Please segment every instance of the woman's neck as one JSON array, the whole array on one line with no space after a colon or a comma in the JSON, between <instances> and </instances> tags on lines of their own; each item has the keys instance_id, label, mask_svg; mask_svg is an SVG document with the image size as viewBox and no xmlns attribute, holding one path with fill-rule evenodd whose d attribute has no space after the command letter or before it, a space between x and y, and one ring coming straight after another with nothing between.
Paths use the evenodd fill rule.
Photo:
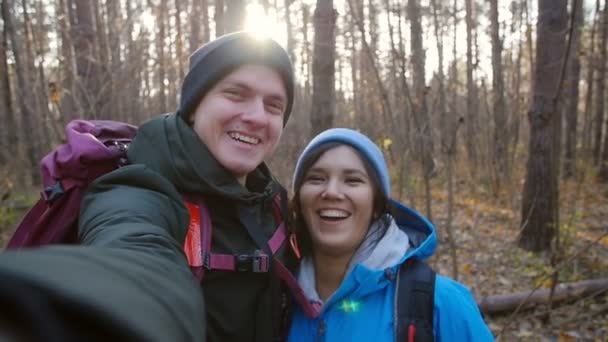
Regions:
<instances>
[{"instance_id":1,"label":"woman's neck","mask_svg":"<svg viewBox=\"0 0 608 342\"><path fill-rule=\"evenodd\" d=\"M337 289L343 281L346 272L352 256L353 255L339 256L328 255L319 252L314 255L313 260L315 272L315 286L320 299L325 302Z\"/></svg>"}]
</instances>

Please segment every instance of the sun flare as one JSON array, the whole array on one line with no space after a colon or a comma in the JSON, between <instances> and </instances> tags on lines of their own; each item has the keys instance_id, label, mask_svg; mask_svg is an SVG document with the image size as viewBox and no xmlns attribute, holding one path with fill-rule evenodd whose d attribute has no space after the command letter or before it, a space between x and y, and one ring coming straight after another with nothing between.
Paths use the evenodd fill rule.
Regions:
<instances>
[{"instance_id":1,"label":"sun flare","mask_svg":"<svg viewBox=\"0 0 608 342\"><path fill-rule=\"evenodd\" d=\"M249 32L255 36L261 38L271 38L275 40L285 48L287 39L286 30L286 26L284 22L279 22L276 20L276 16L270 16L269 13L265 13L264 8L259 4L249 4L246 9L246 16L244 28L245 31Z\"/></svg>"}]
</instances>

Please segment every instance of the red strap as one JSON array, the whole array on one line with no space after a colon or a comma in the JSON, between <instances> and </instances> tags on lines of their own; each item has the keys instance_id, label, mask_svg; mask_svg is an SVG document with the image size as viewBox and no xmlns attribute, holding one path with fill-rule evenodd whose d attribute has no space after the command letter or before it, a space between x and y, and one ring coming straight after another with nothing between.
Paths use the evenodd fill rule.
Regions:
<instances>
[{"instance_id":1,"label":"red strap","mask_svg":"<svg viewBox=\"0 0 608 342\"><path fill-rule=\"evenodd\" d=\"M238 257L233 255L211 253L211 237L212 230L211 221L207 206L202 200L198 206L189 202L185 202L191 217L189 229L184 247L190 266L197 269L195 273L200 281L203 278L205 268L210 269L236 271L239 262ZM275 256L274 261L274 269L278 277L288 286L295 298L300 304L307 316L311 318L317 318L320 312L320 306L316 303L312 303L308 301L297 281L291 272ZM285 225L280 216L280 199L277 195L274 202L273 211L273 215L279 215L277 221L281 223L271 238L268 242L270 248L273 254L278 250L286 239L286 234ZM260 255L260 268L267 270L269 258L264 255ZM207 260L202 259L206 254Z\"/></svg>"},{"instance_id":2,"label":"red strap","mask_svg":"<svg viewBox=\"0 0 608 342\"><path fill-rule=\"evenodd\" d=\"M191 267L202 267L203 263L201 251L202 248L201 241L200 214L198 205L188 202L184 202L190 214L190 220L188 232L184 244L184 249L188 262Z\"/></svg>"},{"instance_id":3,"label":"red strap","mask_svg":"<svg viewBox=\"0 0 608 342\"><path fill-rule=\"evenodd\" d=\"M415 340L416 331L416 327L414 324L410 324L408 327L408 342L414 342Z\"/></svg>"},{"instance_id":4,"label":"red strap","mask_svg":"<svg viewBox=\"0 0 608 342\"><path fill-rule=\"evenodd\" d=\"M185 200L185 204L190 214L190 220L188 232L184 244L184 250L189 264L193 269L197 269L195 273L200 280L204 276L204 268L209 269L233 271L243 268L255 272L268 272L270 258L261 252L259 255L246 255L238 256L226 254L211 253L212 225L208 209L203 199L197 205ZM273 215L276 221L281 223L275 231L273 235L268 242L272 254L275 254L282 245L286 239L285 222L281 222L280 197L276 196L273 203Z\"/></svg>"},{"instance_id":5,"label":"red strap","mask_svg":"<svg viewBox=\"0 0 608 342\"><path fill-rule=\"evenodd\" d=\"M270 248L273 255L277 252L286 239L285 223L281 221L281 223L271 238L268 242L268 244Z\"/></svg>"},{"instance_id":6,"label":"red strap","mask_svg":"<svg viewBox=\"0 0 608 342\"><path fill-rule=\"evenodd\" d=\"M286 267L285 265L275 258L274 268L276 272L278 277L287 285L291 292L294 297L308 318L315 318L319 316L320 312L320 306L316 303L311 303L306 297L302 289L293 275Z\"/></svg>"}]
</instances>

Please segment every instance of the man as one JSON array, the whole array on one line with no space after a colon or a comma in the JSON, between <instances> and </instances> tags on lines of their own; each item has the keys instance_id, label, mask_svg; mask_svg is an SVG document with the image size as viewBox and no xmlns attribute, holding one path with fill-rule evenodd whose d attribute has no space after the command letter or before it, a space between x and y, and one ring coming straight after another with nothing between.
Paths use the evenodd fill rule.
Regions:
<instances>
[{"instance_id":1,"label":"man","mask_svg":"<svg viewBox=\"0 0 608 342\"><path fill-rule=\"evenodd\" d=\"M24 301L27 291L18 296L19 289L31 288L40 294L35 303L44 302L44 310L16 311L24 317L30 312L40 312L39 317L53 316L63 318L54 323L63 335L83 332L108 338L120 333L131 340L201 340L206 333L207 341L271 341L282 337L280 320L281 298L279 278L273 273L244 269L240 271L207 271L200 288L192 276L182 249L190 220L184 201L208 205L213 228L212 252L249 257L258 253L270 253L267 243L279 224L272 215L273 199L283 191L263 162L275 149L293 104L293 70L286 52L273 40L259 40L241 32L220 37L197 50L192 56L190 70L183 83L180 106L177 112L154 119L141 126L128 151L129 165L101 177L93 183L83 201L79 223L81 242L89 247L55 247L40 251L5 255L0 258L0 275L14 278L11 295ZM45 339L53 335L50 330L34 337ZM3 303L20 306L16 300L8 301L5 295ZM31 327L19 333L29 333L37 322L30 322ZM69 313L62 312L67 305Z\"/></svg>"}]
</instances>

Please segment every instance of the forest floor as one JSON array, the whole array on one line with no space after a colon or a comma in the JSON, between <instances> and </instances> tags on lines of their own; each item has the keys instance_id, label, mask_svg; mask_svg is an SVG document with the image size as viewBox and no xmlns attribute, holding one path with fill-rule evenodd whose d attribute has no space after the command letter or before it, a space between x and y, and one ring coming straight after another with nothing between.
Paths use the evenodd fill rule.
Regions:
<instances>
[{"instance_id":1,"label":"forest floor","mask_svg":"<svg viewBox=\"0 0 608 342\"><path fill-rule=\"evenodd\" d=\"M489 296L550 287L552 270L549 254L541 255L526 252L517 247L520 217L520 194L495 198L480 190L471 188L464 183L457 185L452 227L457 247L457 253L459 280L470 288L477 299ZM562 250L558 283L608 277L608 186L591 183L562 182L560 186L560 231ZM538 306L532 309L516 312L512 311L498 315L486 315L486 321L499 341L608 341L608 293L604 292L554 307ZM432 192L433 212L440 242L437 252L430 264L443 275L452 276L452 260L444 225L447 215L447 193L435 188L446 187L438 183ZM0 247L4 245L12 232L12 228L23 212L3 208L0 202Z\"/></svg>"},{"instance_id":2,"label":"forest floor","mask_svg":"<svg viewBox=\"0 0 608 342\"><path fill-rule=\"evenodd\" d=\"M551 287L553 270L548 253L541 255L526 252L517 247L520 222L520 195L513 196L513 201L498 200L479 192L476 196L458 196L454 204L454 219L452 225L456 241L459 279L471 289L477 299L492 295L505 294ZM562 182L560 189L560 222L561 250L558 283L604 278L608 277L608 186L589 183ZM557 305L550 310L548 306L539 306L532 309L518 312L514 310L498 315L486 315L486 321L499 341L608 341L608 291L561 305ZM445 275L452 276L452 265L447 234L441 225L437 224L440 246L431 263L436 270ZM445 205L435 205L437 222L445 222L446 212ZM434 203L447 203L445 192L433 192ZM461 194L467 190L455 192Z\"/></svg>"}]
</instances>

